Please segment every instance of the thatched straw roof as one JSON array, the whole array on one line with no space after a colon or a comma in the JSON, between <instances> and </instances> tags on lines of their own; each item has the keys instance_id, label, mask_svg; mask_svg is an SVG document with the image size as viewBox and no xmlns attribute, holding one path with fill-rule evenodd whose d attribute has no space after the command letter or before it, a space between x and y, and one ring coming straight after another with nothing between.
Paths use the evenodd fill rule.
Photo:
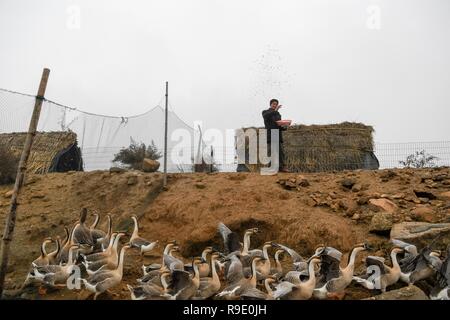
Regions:
<instances>
[{"instance_id":1,"label":"thatched straw roof","mask_svg":"<svg viewBox=\"0 0 450 320\"><path fill-rule=\"evenodd\" d=\"M28 161L27 169L27 173L36 173L41 174L54 171L60 171L55 168L59 166L60 158L69 150L76 148L78 151L77 144L77 135L73 132L69 131L67 132L38 132L35 137ZM14 154L20 157L25 141L27 133L5 133L0 135L0 145L6 146ZM75 159L81 162L81 153L79 159Z\"/></svg>"},{"instance_id":2,"label":"thatched straw roof","mask_svg":"<svg viewBox=\"0 0 450 320\"><path fill-rule=\"evenodd\" d=\"M373 163L376 159L373 154L373 127L358 123L344 122L339 124L319 125L292 125L288 130L283 132L285 159L287 167L292 171L299 172L313 172L352 169L374 169ZM261 165L250 165L245 165L252 171L258 171ZM371 167L369 168L368 162L371 162Z\"/></svg>"}]
</instances>

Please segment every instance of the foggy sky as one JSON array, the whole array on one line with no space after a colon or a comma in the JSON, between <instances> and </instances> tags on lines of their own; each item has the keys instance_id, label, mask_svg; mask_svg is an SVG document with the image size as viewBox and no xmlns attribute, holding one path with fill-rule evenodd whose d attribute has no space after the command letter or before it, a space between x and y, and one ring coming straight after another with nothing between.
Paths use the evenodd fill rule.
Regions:
<instances>
[{"instance_id":1,"label":"foggy sky","mask_svg":"<svg viewBox=\"0 0 450 320\"><path fill-rule=\"evenodd\" d=\"M189 124L201 119L205 127L223 129L262 124L261 110L268 107L269 98L277 97L283 105L282 116L297 123L318 124L356 121L374 125L378 142L432 141L450 140L450 1L446 0L302 0L226 0L184 0L122 1L0 0L0 87L35 95L43 66L51 69L46 98L89 112L121 116L139 114L163 102L165 80L169 82L170 107ZM370 5L380 9L380 29L368 27ZM80 9L79 29L73 27L73 6Z\"/></svg>"}]
</instances>

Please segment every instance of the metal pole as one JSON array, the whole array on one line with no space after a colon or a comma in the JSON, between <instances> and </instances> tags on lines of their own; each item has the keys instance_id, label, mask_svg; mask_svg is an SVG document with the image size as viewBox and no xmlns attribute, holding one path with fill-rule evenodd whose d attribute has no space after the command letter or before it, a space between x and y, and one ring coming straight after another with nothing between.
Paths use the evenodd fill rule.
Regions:
<instances>
[{"instance_id":1,"label":"metal pole","mask_svg":"<svg viewBox=\"0 0 450 320\"><path fill-rule=\"evenodd\" d=\"M5 227L2 239L2 248L0 264L0 299L4 289L4 284L8 263L10 248L10 244L12 240L15 226L18 205L17 201L21 187L22 187L27 164L33 141L36 134L39 118L49 76L50 70L46 68L43 71L32 115L30 122L28 131L24 145L19 163L14 187L11 202L9 214L7 215L6 220Z\"/></svg>"},{"instance_id":2,"label":"metal pole","mask_svg":"<svg viewBox=\"0 0 450 320\"><path fill-rule=\"evenodd\" d=\"M168 82L166 82L166 86L165 103L165 126L164 145L164 174L163 187L165 188L167 184L167 150L168 130Z\"/></svg>"}]
</instances>

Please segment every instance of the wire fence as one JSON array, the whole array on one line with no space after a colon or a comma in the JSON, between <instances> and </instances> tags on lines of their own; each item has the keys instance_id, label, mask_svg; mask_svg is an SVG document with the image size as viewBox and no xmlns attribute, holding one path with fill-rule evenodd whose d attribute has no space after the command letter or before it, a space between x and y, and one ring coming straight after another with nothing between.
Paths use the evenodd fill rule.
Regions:
<instances>
[{"instance_id":1,"label":"wire fence","mask_svg":"<svg viewBox=\"0 0 450 320\"><path fill-rule=\"evenodd\" d=\"M121 149L129 146L131 140L148 144L154 143L158 150L162 151L164 144L164 110L161 106L157 106L140 115L128 117L117 117L95 114L78 110L46 99L43 104L38 127L39 132L75 132L77 137L77 145L81 151L84 171L108 169L117 164L113 162L114 157ZM194 161L203 158L207 160L211 157L211 146L213 151L214 167L225 172L236 172L238 165L234 143L226 145L208 145L204 142L200 132L187 124L172 111L169 111L168 132L169 136L168 145L168 172L191 172L194 168ZM375 143L373 152L378 160L380 169L403 167L408 158L414 155L413 160L419 160L430 154L435 157L422 164L426 166L450 166L450 141L437 141L433 142ZM20 148L20 145L13 146L11 141L1 140L1 133L26 132L30 120L35 98L34 96L3 89L0 89L0 144L6 144L10 147ZM53 145L50 140L48 144L42 143L33 147L42 149L34 151L44 152ZM42 157L37 157L34 161L47 162L48 166L54 159ZM323 156L335 151L323 149ZM357 164L347 163L349 169ZM163 164L164 158L158 159ZM306 148L315 146L302 146Z\"/></svg>"}]
</instances>

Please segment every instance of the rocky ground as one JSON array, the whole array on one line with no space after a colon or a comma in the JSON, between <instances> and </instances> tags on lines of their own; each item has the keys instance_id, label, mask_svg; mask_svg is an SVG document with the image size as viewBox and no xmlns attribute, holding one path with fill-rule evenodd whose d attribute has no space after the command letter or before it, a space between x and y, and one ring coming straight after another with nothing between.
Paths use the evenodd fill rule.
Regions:
<instances>
[{"instance_id":1,"label":"rocky ground","mask_svg":"<svg viewBox=\"0 0 450 320\"><path fill-rule=\"evenodd\" d=\"M284 173L273 176L263 176L253 173L170 174L168 188L162 192L162 174L119 170L105 171L57 173L28 177L19 200L18 216L6 286L11 295L21 287L32 260L38 256L41 240L48 236L64 235L63 227L76 221L82 206L102 215L109 213L113 216L115 230L131 230L131 214L139 215L141 227L140 234L149 240L158 239L163 243L175 239L180 243L182 256L187 260L194 255L198 255L206 245L220 246L220 238L216 231L217 223L221 220L233 230L243 233L246 228L257 226L263 231L252 240L252 247L258 247L265 241L274 240L292 247L305 256L310 256L318 244L327 244L347 253L355 243L367 241L375 248L371 255L389 256L389 234L422 245L441 235L435 246L444 250L450 240L450 212L450 168L431 169L406 169L305 174ZM101 299L129 299L126 284L134 285L141 272L142 263L159 262L162 246L153 254L142 259L134 250L126 257L123 284ZM29 289L21 297L36 299L86 299L85 292L64 290L50 291L43 295ZM0 186L0 218L3 222L9 207L12 186ZM346 299L370 298L373 294L353 284L347 290ZM357 266L357 273L364 271L363 254ZM399 289L404 285L398 284L391 289ZM285 256L284 263L288 266L289 258Z\"/></svg>"}]
</instances>

